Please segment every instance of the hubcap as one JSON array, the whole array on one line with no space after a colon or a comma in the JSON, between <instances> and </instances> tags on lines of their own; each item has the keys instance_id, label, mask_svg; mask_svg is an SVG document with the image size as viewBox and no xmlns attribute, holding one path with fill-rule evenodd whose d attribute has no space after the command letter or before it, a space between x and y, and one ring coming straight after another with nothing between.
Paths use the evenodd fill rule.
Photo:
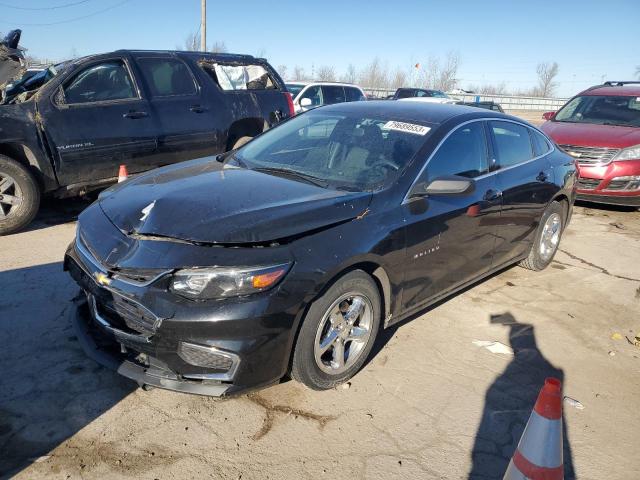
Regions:
<instances>
[{"instance_id":1,"label":"hubcap","mask_svg":"<svg viewBox=\"0 0 640 480\"><path fill-rule=\"evenodd\" d=\"M22 203L22 193L20 188L13 178L7 174L0 171L0 220L4 219L8 217L17 210L18 206Z\"/></svg>"},{"instance_id":2,"label":"hubcap","mask_svg":"<svg viewBox=\"0 0 640 480\"><path fill-rule=\"evenodd\" d=\"M558 213L554 213L549 216L544 224L539 244L539 252L541 257L544 261L548 261L553 255L558 247L561 231L561 218Z\"/></svg>"},{"instance_id":3,"label":"hubcap","mask_svg":"<svg viewBox=\"0 0 640 480\"><path fill-rule=\"evenodd\" d=\"M373 309L371 301L363 294L353 292L341 296L331 305L324 315L320 323L316 334L314 346L314 355L317 365L323 372L335 375L339 375L351 367L360 357L370 337L373 318Z\"/></svg>"}]
</instances>

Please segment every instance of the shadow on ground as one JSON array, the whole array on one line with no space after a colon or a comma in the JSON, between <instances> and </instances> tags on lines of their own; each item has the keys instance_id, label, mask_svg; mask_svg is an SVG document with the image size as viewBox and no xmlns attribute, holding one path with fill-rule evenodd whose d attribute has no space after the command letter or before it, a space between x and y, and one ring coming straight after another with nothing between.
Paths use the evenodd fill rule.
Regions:
<instances>
[{"instance_id":1,"label":"shadow on ground","mask_svg":"<svg viewBox=\"0 0 640 480\"><path fill-rule=\"evenodd\" d=\"M97 193L92 193L85 196L62 199L46 198L42 199L39 211L36 217L33 221L24 231L33 231L52 226L76 221L79 214L93 202L97 197Z\"/></svg>"},{"instance_id":2,"label":"shadow on ground","mask_svg":"<svg viewBox=\"0 0 640 480\"><path fill-rule=\"evenodd\" d=\"M516 448L546 377L555 377L564 382L564 371L553 366L542 354L537 346L533 325L518 322L509 312L501 315L492 315L489 322L500 324L509 329L509 343L514 352L514 358L488 389L485 398L485 405L471 455L472 459L472 469L468 478L472 480L502 478L509 462ZM564 479L569 480L575 478L572 455L565 422L563 417L563 441Z\"/></svg>"},{"instance_id":3,"label":"shadow on ground","mask_svg":"<svg viewBox=\"0 0 640 480\"><path fill-rule=\"evenodd\" d=\"M70 321L70 315L75 307L72 300L77 293L77 288L63 271L61 261L30 267L0 272L0 336L3 340L3 346L0 350L0 370L2 374L0 381L0 478L8 477L21 471L41 456L46 454L116 404L136 388L133 383L97 365L86 357L75 338Z\"/></svg>"}]
</instances>

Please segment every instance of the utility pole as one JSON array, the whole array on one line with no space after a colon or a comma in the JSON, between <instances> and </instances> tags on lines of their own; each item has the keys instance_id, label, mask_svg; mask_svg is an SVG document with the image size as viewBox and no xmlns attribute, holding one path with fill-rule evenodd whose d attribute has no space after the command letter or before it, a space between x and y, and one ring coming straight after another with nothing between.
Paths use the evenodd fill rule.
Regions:
<instances>
[{"instance_id":1,"label":"utility pole","mask_svg":"<svg viewBox=\"0 0 640 480\"><path fill-rule=\"evenodd\" d=\"M206 0L201 0L201 34L200 51L207 51L206 44Z\"/></svg>"}]
</instances>

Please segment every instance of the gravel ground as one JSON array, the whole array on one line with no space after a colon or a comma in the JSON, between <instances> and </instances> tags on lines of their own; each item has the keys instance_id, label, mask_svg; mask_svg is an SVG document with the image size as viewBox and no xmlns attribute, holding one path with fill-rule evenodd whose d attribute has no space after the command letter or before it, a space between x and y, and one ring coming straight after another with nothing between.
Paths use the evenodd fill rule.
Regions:
<instances>
[{"instance_id":1,"label":"gravel ground","mask_svg":"<svg viewBox=\"0 0 640 480\"><path fill-rule=\"evenodd\" d=\"M188 478L277 479L326 478L501 478L546 375L562 377L565 394L583 403L583 410L565 404L565 478L622 480L637 477L640 467L638 432L640 349L627 341L640 331L640 213L625 209L577 207L553 265L539 274L514 266L381 335L370 361L347 388L315 393L291 381L258 392L222 400L156 390L145 391L84 357L68 321L78 290L62 269L63 252L75 233L75 216L85 204L76 200L48 205L28 231L0 238L0 337L4 340L0 355L0 477L35 478L129 478L156 479ZM494 354L472 341L497 341L513 348L515 355Z\"/></svg>"}]
</instances>

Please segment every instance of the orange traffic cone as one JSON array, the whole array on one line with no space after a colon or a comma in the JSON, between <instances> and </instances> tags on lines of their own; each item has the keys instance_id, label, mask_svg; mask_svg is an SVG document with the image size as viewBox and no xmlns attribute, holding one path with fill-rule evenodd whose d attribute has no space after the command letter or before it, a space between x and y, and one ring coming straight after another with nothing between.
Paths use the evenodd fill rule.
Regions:
<instances>
[{"instance_id":1,"label":"orange traffic cone","mask_svg":"<svg viewBox=\"0 0 640 480\"><path fill-rule=\"evenodd\" d=\"M118 179L118 183L120 183L128 179L128 174L126 165L122 164L119 168Z\"/></svg>"},{"instance_id":2,"label":"orange traffic cone","mask_svg":"<svg viewBox=\"0 0 640 480\"><path fill-rule=\"evenodd\" d=\"M512 458L505 473L503 480L563 480L562 402L561 389L561 381L555 378L547 378L541 390L531 415L520 440L517 449Z\"/></svg>"}]
</instances>

